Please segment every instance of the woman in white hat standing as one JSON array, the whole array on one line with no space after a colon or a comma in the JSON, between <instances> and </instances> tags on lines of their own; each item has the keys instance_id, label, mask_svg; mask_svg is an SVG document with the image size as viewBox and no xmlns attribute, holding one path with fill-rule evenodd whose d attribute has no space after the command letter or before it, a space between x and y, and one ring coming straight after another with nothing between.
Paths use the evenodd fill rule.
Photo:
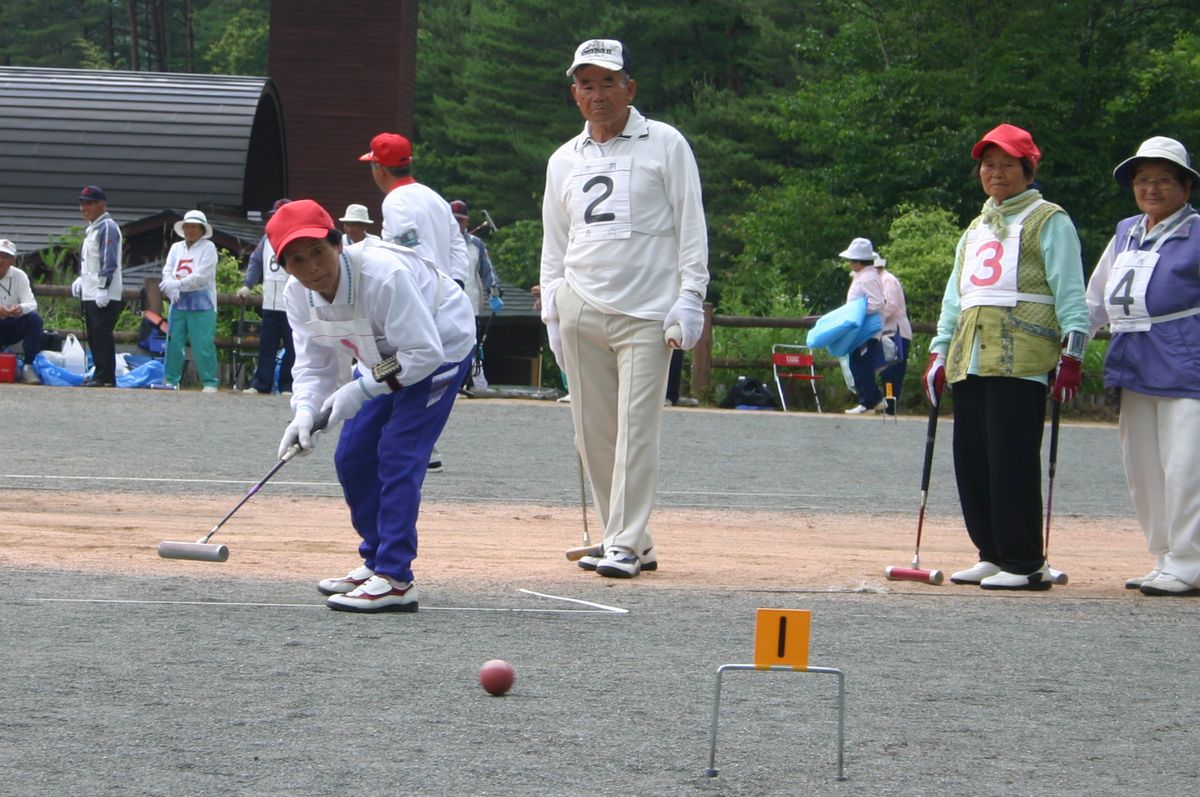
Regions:
<instances>
[{"instance_id":1,"label":"woman in white hat standing","mask_svg":"<svg viewBox=\"0 0 1200 797\"><path fill-rule=\"evenodd\" d=\"M1114 177L1122 188L1131 189L1140 213L1120 221L1088 283L1087 296L1093 334L1107 324L1113 332L1104 371L1105 387L1121 390L1119 430L1124 468L1131 499L1156 564L1145 576L1129 579L1124 586L1152 596L1200 595L1200 446L1200 346L1200 216L1189 203L1191 190L1200 179L1182 143L1168 137L1154 137L1143 142L1136 154L1116 167Z\"/></svg>"},{"instance_id":2,"label":"woman in white hat standing","mask_svg":"<svg viewBox=\"0 0 1200 797\"><path fill-rule=\"evenodd\" d=\"M975 566L951 574L951 582L1001 590L1043 590L1053 586L1042 539L1042 484L1040 460L1048 384L1054 401L1069 401L1078 390L1088 325L1080 244L1073 224L1063 208L1045 200L1033 185L1041 153L1028 131L1003 123L985 134L971 150L987 202L957 244L953 270L947 283L924 382L929 400L937 404L945 382L953 385L953 448L955 473L965 525L980 558Z\"/></svg>"},{"instance_id":3,"label":"woman in white hat standing","mask_svg":"<svg viewBox=\"0 0 1200 797\"><path fill-rule=\"evenodd\" d=\"M169 328L165 367L167 384L178 385L182 375L185 345L190 345L203 392L216 392L219 384L215 343L217 296L216 286L217 250L211 239L213 232L203 211L191 210L174 227L175 234L184 239L172 245L162 270L161 290L171 304L168 323Z\"/></svg>"},{"instance_id":4,"label":"woman in white hat standing","mask_svg":"<svg viewBox=\"0 0 1200 797\"><path fill-rule=\"evenodd\" d=\"M878 333L851 351L849 355L849 367L858 397L858 404L844 412L848 414L860 414L872 411L880 413L886 410L887 404L876 381L876 366L883 365L881 335ZM852 274L852 281L846 297L848 303L863 295L867 300L867 314L882 314L886 305L881 279L874 266L878 253L874 250L872 242L866 238L855 238L839 257L848 261Z\"/></svg>"}]
</instances>

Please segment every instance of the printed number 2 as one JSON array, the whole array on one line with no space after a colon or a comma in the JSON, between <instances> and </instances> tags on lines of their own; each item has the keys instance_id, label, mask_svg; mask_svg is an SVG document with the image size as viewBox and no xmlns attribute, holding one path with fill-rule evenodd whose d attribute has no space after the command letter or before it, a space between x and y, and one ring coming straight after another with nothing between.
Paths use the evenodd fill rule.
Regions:
<instances>
[{"instance_id":1,"label":"printed number 2","mask_svg":"<svg viewBox=\"0 0 1200 797\"><path fill-rule=\"evenodd\" d=\"M986 276L981 276L977 273L970 276L970 282L976 286L985 287L995 284L1001 277L1002 271L1001 262L1004 252L1003 244L999 241L989 241L981 246L976 252L977 259L987 250L992 250L992 256L982 259L980 266L989 269L990 273Z\"/></svg>"},{"instance_id":2,"label":"printed number 2","mask_svg":"<svg viewBox=\"0 0 1200 797\"><path fill-rule=\"evenodd\" d=\"M594 187L598 185L602 186L602 194L589 203L584 213L584 221L588 224L613 221L616 215L610 212L594 213L596 207L609 197L613 192L614 185L612 179L606 176L600 175L590 179L583 185L583 193L587 193Z\"/></svg>"},{"instance_id":3,"label":"printed number 2","mask_svg":"<svg viewBox=\"0 0 1200 797\"><path fill-rule=\"evenodd\" d=\"M1130 316L1130 308L1134 303L1131 293L1132 286L1134 278L1134 270L1131 269L1122 276L1115 286L1108 299L1111 305L1123 306L1123 315Z\"/></svg>"}]
</instances>

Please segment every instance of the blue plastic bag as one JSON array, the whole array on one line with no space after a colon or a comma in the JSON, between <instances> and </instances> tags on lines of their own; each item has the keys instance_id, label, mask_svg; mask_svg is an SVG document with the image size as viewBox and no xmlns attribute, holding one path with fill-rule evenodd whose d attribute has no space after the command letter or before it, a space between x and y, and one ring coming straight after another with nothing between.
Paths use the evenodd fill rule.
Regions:
<instances>
[{"instance_id":1,"label":"blue plastic bag","mask_svg":"<svg viewBox=\"0 0 1200 797\"><path fill-rule=\"evenodd\" d=\"M116 383L119 388L146 388L154 384L163 384L165 375L164 364L159 360L150 360L130 370L127 374L116 377Z\"/></svg>"},{"instance_id":2,"label":"blue plastic bag","mask_svg":"<svg viewBox=\"0 0 1200 797\"><path fill-rule=\"evenodd\" d=\"M49 361L44 352L38 352L33 361L32 366L44 385L53 386L78 386L84 383L85 377L81 374L76 374L63 367L55 365Z\"/></svg>"}]
</instances>

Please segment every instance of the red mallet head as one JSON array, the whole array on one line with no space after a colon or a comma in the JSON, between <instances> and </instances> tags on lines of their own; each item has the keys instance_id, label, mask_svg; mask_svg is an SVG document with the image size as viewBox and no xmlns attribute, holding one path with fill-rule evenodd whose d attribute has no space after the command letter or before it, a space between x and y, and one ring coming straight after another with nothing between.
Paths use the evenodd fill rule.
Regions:
<instances>
[{"instance_id":1,"label":"red mallet head","mask_svg":"<svg viewBox=\"0 0 1200 797\"><path fill-rule=\"evenodd\" d=\"M944 577L940 570L927 570L918 568L889 566L885 570L885 579L890 580L900 580L924 582L933 585L938 585L942 584Z\"/></svg>"},{"instance_id":2,"label":"red mallet head","mask_svg":"<svg viewBox=\"0 0 1200 797\"><path fill-rule=\"evenodd\" d=\"M484 663L481 668L479 677L482 687L490 694L496 696L504 695L512 688L515 678L515 673L511 664L504 660L494 659Z\"/></svg>"}]
</instances>

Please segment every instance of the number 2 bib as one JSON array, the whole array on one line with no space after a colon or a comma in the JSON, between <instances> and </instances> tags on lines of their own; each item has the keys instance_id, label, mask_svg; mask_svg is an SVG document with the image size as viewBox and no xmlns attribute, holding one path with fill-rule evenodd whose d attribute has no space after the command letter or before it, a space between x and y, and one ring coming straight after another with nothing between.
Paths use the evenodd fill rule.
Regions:
<instances>
[{"instance_id":1,"label":"number 2 bib","mask_svg":"<svg viewBox=\"0 0 1200 797\"><path fill-rule=\"evenodd\" d=\"M571 179L573 237L578 241L596 241L631 238L632 228L631 185L632 156L617 156L583 161L576 166Z\"/></svg>"}]
</instances>

